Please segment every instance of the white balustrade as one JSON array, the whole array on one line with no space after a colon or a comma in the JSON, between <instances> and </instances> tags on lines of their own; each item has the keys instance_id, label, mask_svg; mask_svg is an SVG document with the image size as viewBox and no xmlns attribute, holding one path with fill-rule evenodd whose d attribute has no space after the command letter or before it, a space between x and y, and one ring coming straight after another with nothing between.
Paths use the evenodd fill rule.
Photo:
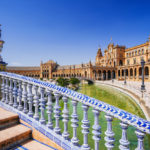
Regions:
<instances>
[{"instance_id":1,"label":"white balustrade","mask_svg":"<svg viewBox=\"0 0 150 150\"><path fill-rule=\"evenodd\" d=\"M2 98L0 102L0 106L6 106L8 105L7 109L10 108L14 110L23 116L25 120L27 119L28 123L36 127L42 133L49 137L53 140L64 149L75 149L90 150L90 144L89 146L88 140L88 136L90 132L90 122L88 118L88 111L89 107L92 107L94 121L91 125L92 130L94 147L91 148L97 150L101 149L101 144L105 145L108 150L113 150L115 142L114 135L115 135L112 129L112 122L114 117L120 120L120 126L122 130L122 135L119 141L119 145L118 149L123 150L129 150L129 146L130 142L127 137L127 133L128 125L133 126L137 129L135 132L137 136L137 146L136 150L144 150L144 144L143 142L145 134L150 134L150 122L117 108L105 103L82 94L53 84L30 78L10 73L0 72L1 77L2 81L1 84L1 88ZM105 143L100 143L101 137L101 128L100 124L104 123L99 121L100 116L100 112L104 112L107 123L107 129L105 132ZM83 117L82 122L79 118L77 108L83 110ZM69 114L68 103L72 99L72 103L69 103L69 107L72 107L72 114ZM62 98L64 106L62 111L59 103ZM78 131L79 121L81 121L82 133L81 131L77 132ZM78 138L82 135L83 133L83 142L79 145L80 142ZM71 125L73 133L71 138L70 136L69 129ZM63 122L63 131L61 135L61 126ZM53 93L55 98L55 104L53 101ZM82 104L82 108L78 105L78 103ZM46 124L46 119L48 120ZM145 102L148 103L148 100Z\"/></svg>"}]
</instances>

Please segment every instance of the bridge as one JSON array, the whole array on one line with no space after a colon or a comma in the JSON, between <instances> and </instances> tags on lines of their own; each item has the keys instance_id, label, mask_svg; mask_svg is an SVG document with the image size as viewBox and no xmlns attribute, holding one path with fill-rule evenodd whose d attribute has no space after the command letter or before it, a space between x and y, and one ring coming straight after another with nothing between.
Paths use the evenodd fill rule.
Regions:
<instances>
[{"instance_id":1,"label":"bridge","mask_svg":"<svg viewBox=\"0 0 150 150\"><path fill-rule=\"evenodd\" d=\"M128 139L127 132L129 125L135 128L135 133L137 137L137 146L136 150L144 150L144 145L143 141L145 136L150 134L150 122L132 114L123 110L110 105L101 101L77 92L63 87L58 86L54 84L16 74L5 72L0 72L1 80L2 78L1 87L1 91L2 97L0 101L0 107L8 111L16 114L19 118L19 122L32 130L30 132L38 132L38 140L40 140L40 135L50 140L49 144L52 143L51 147L52 146L56 147L53 149L76 150L91 150L88 138L88 135L92 133L92 137L94 145L94 149L97 150L101 149L101 144L105 145L106 149L111 150L115 147L115 142L119 142L119 146L118 149L123 150L130 150L130 142ZM120 127L122 131L119 141L117 141L114 139L115 134L113 130L113 120L114 118L120 121ZM10 141L9 145L1 144L3 142L0 138L0 149L4 149L15 146L22 143L22 140L18 141ZM100 113L104 113L107 122L106 127L106 131L101 130L102 121L100 124L99 120L101 116ZM94 123L90 126L91 123L88 117L88 112L91 107L92 109L94 119ZM82 121L80 121L78 115L79 107L81 107L83 115ZM105 143L100 143L102 132L106 136L104 137ZM72 113L70 115L68 104L71 100ZM60 101L61 97L63 101L63 111L60 105ZM79 136L83 134L83 140L79 142ZM82 132L77 132L79 127L82 128ZM71 127L72 134L68 131ZM62 124L60 124L60 118L62 118ZM1 128L0 137L3 130ZM48 121L45 120L47 115ZM55 102L53 102L53 98L55 98ZM32 133L34 138L36 136ZM4 122L8 124L10 122ZM134 132L133 130L129 132ZM52 149L54 148L48 147ZM0 126L2 128L4 127Z\"/></svg>"}]
</instances>

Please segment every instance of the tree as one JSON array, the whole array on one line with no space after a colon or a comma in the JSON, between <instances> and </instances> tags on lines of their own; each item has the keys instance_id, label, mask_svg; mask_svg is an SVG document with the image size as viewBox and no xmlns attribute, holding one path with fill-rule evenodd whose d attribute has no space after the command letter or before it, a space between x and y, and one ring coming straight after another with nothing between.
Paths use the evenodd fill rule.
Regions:
<instances>
[{"instance_id":1,"label":"tree","mask_svg":"<svg viewBox=\"0 0 150 150\"><path fill-rule=\"evenodd\" d=\"M65 87L67 87L69 84L69 80L65 78L59 77L61 78L59 78L56 80L58 84L59 85Z\"/></svg>"},{"instance_id":2,"label":"tree","mask_svg":"<svg viewBox=\"0 0 150 150\"><path fill-rule=\"evenodd\" d=\"M72 85L76 85L80 83L80 80L76 78L72 78L71 77L70 82Z\"/></svg>"}]
</instances>

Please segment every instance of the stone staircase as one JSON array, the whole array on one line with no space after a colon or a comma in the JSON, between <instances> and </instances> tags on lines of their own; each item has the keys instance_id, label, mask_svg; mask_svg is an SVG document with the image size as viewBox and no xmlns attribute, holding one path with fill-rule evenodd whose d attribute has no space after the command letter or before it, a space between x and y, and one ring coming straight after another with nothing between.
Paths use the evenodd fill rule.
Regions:
<instances>
[{"instance_id":1,"label":"stone staircase","mask_svg":"<svg viewBox=\"0 0 150 150\"><path fill-rule=\"evenodd\" d=\"M19 150L23 149L28 150L56 150L55 148L51 147L40 142L36 140L32 139L32 130L28 127L23 124L19 123L19 119L18 115L11 112L9 112L1 108L0 109L0 150Z\"/></svg>"}]
</instances>

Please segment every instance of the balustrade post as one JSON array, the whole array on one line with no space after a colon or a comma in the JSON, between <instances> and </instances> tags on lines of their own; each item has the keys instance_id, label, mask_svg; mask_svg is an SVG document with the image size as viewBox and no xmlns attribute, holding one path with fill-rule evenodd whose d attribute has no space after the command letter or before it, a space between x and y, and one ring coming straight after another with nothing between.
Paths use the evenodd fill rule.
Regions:
<instances>
[{"instance_id":1,"label":"balustrade post","mask_svg":"<svg viewBox=\"0 0 150 150\"><path fill-rule=\"evenodd\" d=\"M88 140L89 126L88 114L88 110L89 106L84 104L82 106L83 110L83 114L82 127L81 125L82 128L83 138L84 136L83 140L83 144L81 148L83 150L89 150L90 148L88 144Z\"/></svg>"},{"instance_id":2,"label":"balustrade post","mask_svg":"<svg viewBox=\"0 0 150 150\"><path fill-rule=\"evenodd\" d=\"M19 103L18 110L22 111L23 108L22 103L22 81L18 81L19 85L18 93L18 97Z\"/></svg>"},{"instance_id":3,"label":"balustrade post","mask_svg":"<svg viewBox=\"0 0 150 150\"><path fill-rule=\"evenodd\" d=\"M53 111L52 100L52 95L51 90L48 90L47 93L48 97L47 108L48 120L47 127L51 129L53 129L52 115Z\"/></svg>"},{"instance_id":4,"label":"balustrade post","mask_svg":"<svg viewBox=\"0 0 150 150\"><path fill-rule=\"evenodd\" d=\"M27 83L25 82L23 82L23 91L22 95L24 103L24 107L23 112L27 114L28 113L27 100Z\"/></svg>"},{"instance_id":5,"label":"balustrade post","mask_svg":"<svg viewBox=\"0 0 150 150\"><path fill-rule=\"evenodd\" d=\"M40 123L42 124L46 124L45 115L44 117L45 111L45 104L44 93L45 89L42 87L40 87L40 95L41 93L40 106L41 114Z\"/></svg>"},{"instance_id":6,"label":"balustrade post","mask_svg":"<svg viewBox=\"0 0 150 150\"><path fill-rule=\"evenodd\" d=\"M62 98L64 102L64 108L62 112L63 112L63 116L62 114L63 120L62 120L64 123L64 133L63 131L62 136L65 137L63 138L67 140L69 138L68 127L69 116L69 112L67 107L68 97L64 96L62 97L64 98Z\"/></svg>"},{"instance_id":7,"label":"balustrade post","mask_svg":"<svg viewBox=\"0 0 150 150\"><path fill-rule=\"evenodd\" d=\"M115 142L114 136L114 132L112 130L112 123L113 117L111 115L107 114L106 113L105 117L107 121L107 129L105 133L105 135L106 135L104 139L105 139L106 142L105 145L106 146L108 150L112 150L114 146L114 140Z\"/></svg>"},{"instance_id":8,"label":"balustrade post","mask_svg":"<svg viewBox=\"0 0 150 150\"><path fill-rule=\"evenodd\" d=\"M137 129L135 132L137 136L138 140L138 145L136 149L134 150L144 150L143 140L144 140L145 133Z\"/></svg>"},{"instance_id":9,"label":"balustrade post","mask_svg":"<svg viewBox=\"0 0 150 150\"><path fill-rule=\"evenodd\" d=\"M34 98L34 100L33 103L34 101L35 113L33 118L36 120L39 120L39 101L38 90L38 86L35 85L34 88L35 93Z\"/></svg>"},{"instance_id":10,"label":"balustrade post","mask_svg":"<svg viewBox=\"0 0 150 150\"><path fill-rule=\"evenodd\" d=\"M28 115L29 117L33 117L33 113L32 109L33 99L32 88L32 84L28 84L28 91L27 98L28 96L27 100L28 99L29 108Z\"/></svg>"},{"instance_id":11,"label":"balustrade post","mask_svg":"<svg viewBox=\"0 0 150 150\"><path fill-rule=\"evenodd\" d=\"M72 99L73 111L72 116L71 114L72 119L71 120L72 124L71 125L73 128L73 136L71 140L71 141L74 145L78 145L79 140L78 140L77 136L77 132L78 122L79 121L78 118L77 111L77 107L78 101Z\"/></svg>"},{"instance_id":12,"label":"balustrade post","mask_svg":"<svg viewBox=\"0 0 150 150\"><path fill-rule=\"evenodd\" d=\"M122 138L118 141L120 142L119 149L122 150L129 150L129 144L130 144L127 138L127 134L128 124L124 122L121 121L120 126L121 124L122 132Z\"/></svg>"},{"instance_id":13,"label":"balustrade post","mask_svg":"<svg viewBox=\"0 0 150 150\"><path fill-rule=\"evenodd\" d=\"M13 81L10 77L9 79L10 83L9 90L9 101L10 99L9 104L11 106L13 106Z\"/></svg>"},{"instance_id":14,"label":"balustrade post","mask_svg":"<svg viewBox=\"0 0 150 150\"><path fill-rule=\"evenodd\" d=\"M5 92L6 100L5 98L5 103L8 104L9 102L9 88L8 81L8 77L6 77L6 81Z\"/></svg>"},{"instance_id":15,"label":"balustrade post","mask_svg":"<svg viewBox=\"0 0 150 150\"><path fill-rule=\"evenodd\" d=\"M4 76L1 76L2 80L1 90L2 94L2 102L5 102L5 80Z\"/></svg>"},{"instance_id":16,"label":"balustrade post","mask_svg":"<svg viewBox=\"0 0 150 150\"><path fill-rule=\"evenodd\" d=\"M15 78L13 81L14 84L13 93L14 100L13 107L16 108L18 107L17 100L17 80Z\"/></svg>"},{"instance_id":17,"label":"balustrade post","mask_svg":"<svg viewBox=\"0 0 150 150\"><path fill-rule=\"evenodd\" d=\"M54 108L54 116L56 121L55 128L54 129L55 133L60 134L61 128L60 130L59 124L60 112L59 99L60 96L59 93L54 93L54 95L56 100Z\"/></svg>"},{"instance_id":18,"label":"balustrade post","mask_svg":"<svg viewBox=\"0 0 150 150\"><path fill-rule=\"evenodd\" d=\"M101 128L99 124L99 117L100 111L96 109L93 109L94 116L94 120L93 131L92 130L93 135L93 139L95 142L95 150L99 150L99 142L101 138L100 136L101 134Z\"/></svg>"}]
</instances>

